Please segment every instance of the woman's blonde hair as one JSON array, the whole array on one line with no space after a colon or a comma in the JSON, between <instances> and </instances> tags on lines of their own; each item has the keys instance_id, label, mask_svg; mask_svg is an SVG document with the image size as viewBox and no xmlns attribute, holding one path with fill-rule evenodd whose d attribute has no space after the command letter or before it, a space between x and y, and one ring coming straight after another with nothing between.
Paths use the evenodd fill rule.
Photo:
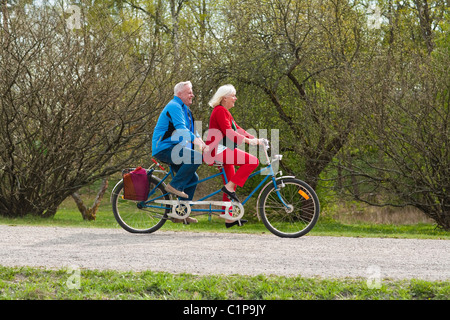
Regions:
<instances>
[{"instance_id":1,"label":"woman's blonde hair","mask_svg":"<svg viewBox=\"0 0 450 320\"><path fill-rule=\"evenodd\" d=\"M209 102L209 105L214 108L218 105L220 105L223 98L229 95L234 95L236 94L236 90L233 85L229 84L220 87L216 92Z\"/></svg>"}]
</instances>

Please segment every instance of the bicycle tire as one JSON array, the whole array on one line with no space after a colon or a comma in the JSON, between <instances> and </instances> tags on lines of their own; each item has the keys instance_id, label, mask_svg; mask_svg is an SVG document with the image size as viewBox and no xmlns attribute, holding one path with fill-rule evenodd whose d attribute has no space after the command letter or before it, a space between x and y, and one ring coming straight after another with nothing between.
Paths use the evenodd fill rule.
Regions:
<instances>
[{"instance_id":1,"label":"bicycle tire","mask_svg":"<svg viewBox=\"0 0 450 320\"><path fill-rule=\"evenodd\" d=\"M170 213L171 208L167 205L165 209L139 208L139 202L131 200L127 200L123 198L123 181L120 181L113 190L111 199L112 201L112 208L115 219L122 228L131 233L151 233L156 231L163 226L167 219L167 214ZM157 197L167 193L163 184L160 184L155 192ZM154 177L150 177L150 186L159 184L159 180ZM168 193L164 198L164 200L172 200Z\"/></svg>"},{"instance_id":2,"label":"bicycle tire","mask_svg":"<svg viewBox=\"0 0 450 320\"><path fill-rule=\"evenodd\" d=\"M316 225L320 212L320 205L319 200L314 190L305 182L295 178L282 178L277 181L277 188L275 188L273 184L264 189L259 204L259 212L261 219L268 230L279 237L288 238L298 238L308 233ZM291 206L287 209L278 196L277 189L285 202Z\"/></svg>"}]
</instances>

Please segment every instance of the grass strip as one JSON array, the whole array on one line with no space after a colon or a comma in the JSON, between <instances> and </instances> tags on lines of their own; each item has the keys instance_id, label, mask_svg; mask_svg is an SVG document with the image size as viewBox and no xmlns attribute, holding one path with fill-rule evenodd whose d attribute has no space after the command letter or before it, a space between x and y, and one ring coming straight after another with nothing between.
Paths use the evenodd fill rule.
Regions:
<instances>
[{"instance_id":1,"label":"grass strip","mask_svg":"<svg viewBox=\"0 0 450 320\"><path fill-rule=\"evenodd\" d=\"M401 280L383 279L376 285L365 279L330 279L272 276L260 275L256 276L224 275L201 276L189 274L173 274L162 272L130 272L62 269L58 270L49 270L27 267L0 267L0 299L25 300L186 300L448 300L450 296L450 281Z\"/></svg>"}]
</instances>

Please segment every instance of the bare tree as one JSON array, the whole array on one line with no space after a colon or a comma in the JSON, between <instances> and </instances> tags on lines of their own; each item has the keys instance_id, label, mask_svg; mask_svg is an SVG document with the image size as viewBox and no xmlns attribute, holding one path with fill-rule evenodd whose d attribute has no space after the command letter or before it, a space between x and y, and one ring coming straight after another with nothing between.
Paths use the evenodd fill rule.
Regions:
<instances>
[{"instance_id":1,"label":"bare tree","mask_svg":"<svg viewBox=\"0 0 450 320\"><path fill-rule=\"evenodd\" d=\"M347 189L357 199L373 205L410 206L418 208L445 230L450 230L450 93L450 84L448 76L448 68L450 61L448 50L442 50L432 57L426 55L405 58L401 55L384 55L373 61L367 71L370 77L365 76L365 81L360 83L357 90L361 95L362 107L358 111L363 115L358 132L360 136L355 137L351 157L340 157Z\"/></svg>"},{"instance_id":2,"label":"bare tree","mask_svg":"<svg viewBox=\"0 0 450 320\"><path fill-rule=\"evenodd\" d=\"M89 207L85 205L80 194L77 192L72 193L72 197L77 205L78 208L81 213L84 220L95 220L96 218L96 214L99 207L102 199L107 189L108 185L108 181L105 177L105 179L103 179L99 190L93 202L92 206Z\"/></svg>"},{"instance_id":3,"label":"bare tree","mask_svg":"<svg viewBox=\"0 0 450 320\"><path fill-rule=\"evenodd\" d=\"M434 43L432 29L432 17L431 19L429 4L427 0L414 0L414 3L417 10L419 21L420 28L422 37L427 47L428 54L431 54L434 48Z\"/></svg>"},{"instance_id":4,"label":"bare tree","mask_svg":"<svg viewBox=\"0 0 450 320\"><path fill-rule=\"evenodd\" d=\"M133 159L149 152L148 147L150 124L155 111L165 102L170 94L170 88L158 89L170 75L158 61L157 51L149 51L145 60L135 54L132 39L134 34L121 29L120 24L110 19L90 19L96 22L77 30L68 30L64 14L53 6L27 8L27 12L18 10L10 16L8 41L2 43L0 54L0 147L0 214L6 216L20 216L31 214L46 217L54 215L59 204L81 187L119 171Z\"/></svg>"}]
</instances>

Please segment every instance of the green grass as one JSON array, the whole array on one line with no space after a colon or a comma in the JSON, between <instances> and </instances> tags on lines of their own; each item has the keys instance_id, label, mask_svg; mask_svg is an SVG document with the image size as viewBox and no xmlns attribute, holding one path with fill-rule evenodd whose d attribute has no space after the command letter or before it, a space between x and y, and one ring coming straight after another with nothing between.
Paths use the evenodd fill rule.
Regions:
<instances>
[{"instance_id":1,"label":"green grass","mask_svg":"<svg viewBox=\"0 0 450 320\"><path fill-rule=\"evenodd\" d=\"M450 233L435 227L435 225L422 223L410 225L380 224L358 223L345 223L333 220L326 217L321 217L316 225L308 235L311 236L336 236L359 237L381 237L406 238L450 239ZM100 207L95 221L83 221L81 215L73 201L67 201L62 205L57 213L54 217L44 219L39 217L29 216L22 218L10 218L0 217L0 224L7 225L26 225L71 227L96 228L120 228L113 215L108 199L104 199ZM262 222L257 219L252 212L245 213L245 218L250 220L244 227L226 229L224 225L224 220L214 216L209 219L208 216L196 216L200 223L188 225L176 224L169 221L160 229L161 231L168 230L175 231L179 230L197 232L217 232L240 233L271 234L265 227Z\"/></svg>"},{"instance_id":2,"label":"green grass","mask_svg":"<svg viewBox=\"0 0 450 320\"><path fill-rule=\"evenodd\" d=\"M369 288L366 279L327 279L298 277L221 275L203 276L146 271L142 272L131 272L80 270L79 286L74 289L67 285L73 275L70 270L48 270L37 268L19 267L13 268L0 266L0 299L53 300L71 299L108 300L134 299L171 300L267 300L271 299L286 300L448 300L450 296L450 281L397 280L383 279L379 288ZM336 236L450 239L450 234L430 224L396 225L357 223L347 224L326 217L321 217L315 228L307 236ZM114 218L108 199L104 198L95 221L83 221L80 213L72 201L66 201L54 217L49 219L29 216L21 219L0 218L0 225L24 225L99 228L120 228ZM245 215L250 221L244 227L225 229L223 220L215 217L200 216L198 224L185 225L168 222L159 230L180 230L198 232L227 232L264 234L271 234L258 219L250 212Z\"/></svg>"},{"instance_id":3,"label":"green grass","mask_svg":"<svg viewBox=\"0 0 450 320\"><path fill-rule=\"evenodd\" d=\"M123 272L80 270L78 281L73 281L74 273L70 270L45 270L25 267L17 268L10 268L0 267L0 299L23 299L30 300L37 299L41 300L46 299L57 300L68 299L75 300L82 299L99 300L103 299L114 300L128 299L177 300L271 300L275 299L280 300L298 299L307 300L445 300L450 297L450 282L431 282L419 280L405 280L401 281L383 280L378 288L370 288L365 279L324 279L296 277L264 276L242 276L238 275L222 276L199 276L187 274L174 274L148 271L142 272Z\"/></svg>"}]
</instances>

